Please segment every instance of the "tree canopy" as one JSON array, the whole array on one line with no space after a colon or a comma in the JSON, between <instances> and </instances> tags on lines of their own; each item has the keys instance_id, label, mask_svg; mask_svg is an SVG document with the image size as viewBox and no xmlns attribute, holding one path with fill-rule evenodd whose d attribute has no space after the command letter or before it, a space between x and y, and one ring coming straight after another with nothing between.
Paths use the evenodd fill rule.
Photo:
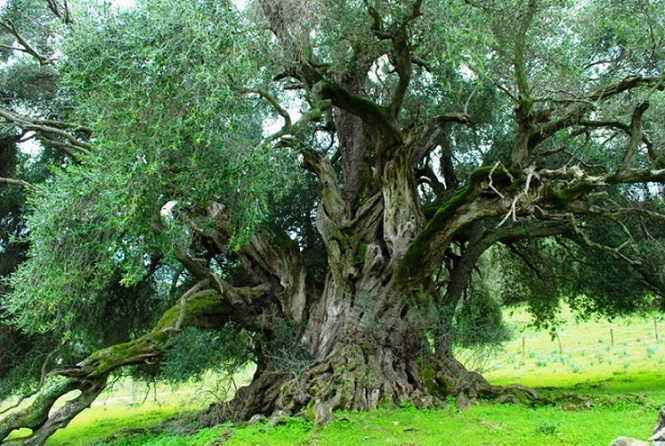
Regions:
<instances>
[{"instance_id":1,"label":"tree canopy","mask_svg":"<svg viewBox=\"0 0 665 446\"><path fill-rule=\"evenodd\" d=\"M407 402L420 407L437 407L451 395L463 401L505 393L455 360L451 345L495 342L502 337L500 307L527 303L538 324L552 324L563 301L584 317L665 308L664 230L665 132L665 4L659 0L520 1L506 0L372 0L138 1L128 9L95 1L9 0L0 8L0 97L0 211L1 337L11 341L0 347L0 373L8 386L0 386L2 398L18 391L36 392L35 403L0 420L0 440L22 426L34 431L25 444L39 444L94 400L110 375L126 365L170 380L197 376L205 368L257 363L255 379L228 404L212 407L198 417L201 423L311 407L318 423L326 423L333 408L368 409ZM49 416L54 399L75 388L82 393L72 404Z\"/></svg>"}]
</instances>

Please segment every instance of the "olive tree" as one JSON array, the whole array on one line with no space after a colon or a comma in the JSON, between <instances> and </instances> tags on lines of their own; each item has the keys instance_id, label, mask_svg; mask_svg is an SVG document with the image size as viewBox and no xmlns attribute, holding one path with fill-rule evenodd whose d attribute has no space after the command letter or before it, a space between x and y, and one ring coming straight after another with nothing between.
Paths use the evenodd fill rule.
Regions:
<instances>
[{"instance_id":1,"label":"olive tree","mask_svg":"<svg viewBox=\"0 0 665 446\"><path fill-rule=\"evenodd\" d=\"M659 1L405 1L259 0L253 3L144 1L127 10L93 4L69 11L57 55L59 88L73 103L72 118L91 131L78 137L73 127L55 134L76 156L30 195L29 256L12 277L3 304L13 326L27 333L47 333L90 348L88 357L54 367L29 407L6 416L0 423L0 439L22 426L34 431L24 444L39 444L91 403L104 388L109 374L126 365L168 363L169 352L191 329L224 333L223 340L243 346L224 354L257 363L255 378L228 403L212 406L199 416L202 423L287 411L311 410L317 422L325 423L334 409L365 410L408 403L418 407L439 407L451 395L462 404L525 388L501 389L468 370L453 355L455 312L464 308L467 325L495 317L499 295L505 304L527 301L544 322L563 298L584 314L641 310L660 301L664 289L662 269L663 98L663 3ZM128 331L121 343L103 345L105 319L119 310L154 323L152 329ZM82 392L76 399L49 415L54 400L73 389ZM151 303L120 307L120 301Z\"/></svg>"}]
</instances>

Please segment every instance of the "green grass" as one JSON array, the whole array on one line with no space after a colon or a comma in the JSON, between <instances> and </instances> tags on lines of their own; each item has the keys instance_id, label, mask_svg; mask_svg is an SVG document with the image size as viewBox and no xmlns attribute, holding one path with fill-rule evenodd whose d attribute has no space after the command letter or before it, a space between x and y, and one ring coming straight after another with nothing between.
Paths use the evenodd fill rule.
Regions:
<instances>
[{"instance_id":1,"label":"green grass","mask_svg":"<svg viewBox=\"0 0 665 446\"><path fill-rule=\"evenodd\" d=\"M611 323L605 320L579 322L565 309L561 317L566 321L557 328L558 339L545 331L535 331L529 327L529 316L523 311L516 311L507 318L514 331L514 338L493 356L486 355L474 363L488 379L498 384L517 382L530 386L566 386L585 381L599 381L617 376L665 367L665 339L657 342L653 318L630 317L616 320ZM658 321L659 328L665 336L665 322ZM461 357L472 356L472 352L460 352Z\"/></svg>"},{"instance_id":2,"label":"green grass","mask_svg":"<svg viewBox=\"0 0 665 446\"><path fill-rule=\"evenodd\" d=\"M656 410L647 410L634 404L608 408L603 407L579 411L564 411L557 407L543 407L535 409L512 405L478 404L460 413L456 409L436 410L419 410L410 408L395 410L380 410L364 413L337 413L334 421L323 429L317 430L307 421L293 417L286 425L272 427L262 424L245 427L222 427L201 432L194 437L177 437L168 435L135 437L130 441L113 443L117 446L142 445L157 446L204 445L214 438L224 438L224 446L271 445L275 446L306 445L430 445L510 445L539 446L545 443L561 445L594 445L607 444L619 434L647 439L656 416Z\"/></svg>"},{"instance_id":3,"label":"green grass","mask_svg":"<svg viewBox=\"0 0 665 446\"><path fill-rule=\"evenodd\" d=\"M665 344L656 343L652 319L628 318L610 323L605 321L577 322L568 314L564 314L567 322L558 328L559 341L548 333L534 331L528 327L528 316L523 312L517 312L508 318L515 333L515 339L491 354L474 351L459 351L469 364L481 369L490 382L501 385L516 382L538 388L544 395L569 393L589 395L590 407L559 402L554 405L531 408L514 405L477 404L460 413L452 407L444 410L419 410L408 408L360 413L337 412L333 422L322 429L315 429L309 421L293 417L284 425L271 427L264 423L248 426L224 426L200 431L194 436L150 433L105 444L99 441L114 432L127 428L150 428L166 418L184 410L195 410L208 404L211 398L189 388L158 387L145 399L145 388L131 388L131 383L121 382L92 408L83 412L65 429L60 431L47 442L48 446L68 446L94 444L171 446L224 444L229 445L390 445L540 445L547 443L562 445L601 445L620 435L647 439L657 418L657 408L665 404L665 380L659 372L665 363ZM247 370L239 381L248 381L252 370ZM609 407L605 403L608 399L615 402ZM611 346L611 331L615 344Z\"/></svg>"}]
</instances>

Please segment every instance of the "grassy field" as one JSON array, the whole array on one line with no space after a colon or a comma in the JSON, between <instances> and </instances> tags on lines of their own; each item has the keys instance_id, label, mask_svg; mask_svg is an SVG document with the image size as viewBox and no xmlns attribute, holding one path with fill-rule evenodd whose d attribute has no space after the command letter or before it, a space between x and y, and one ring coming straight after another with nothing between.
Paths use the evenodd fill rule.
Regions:
<instances>
[{"instance_id":1,"label":"grassy field","mask_svg":"<svg viewBox=\"0 0 665 446\"><path fill-rule=\"evenodd\" d=\"M528 327L528 314L518 312L507 317L514 331L514 339L502 348L489 352L459 351L468 364L480 369L491 382L498 384L521 383L538 388L543 393L588 395L584 403L559 401L555 404L532 408L508 404L504 405L478 404L462 412L454 408L426 411L405 408L364 413L337 413L331 425L319 430L303 419L293 418L283 425L270 427L265 423L242 427L226 426L200 431L194 436L146 434L104 443L99 440L123 428L150 428L165 418L183 410L194 410L225 394L222 389L156 387L147 394L145 386L132 387L127 382L119 383L96 404L51 438L47 444L51 446L73 446L93 444L173 446L178 445L353 445L361 442L368 445L541 445L545 442L560 445L607 445L611 439L621 435L645 439L649 437L660 406L665 405L665 379L660 372L665 364L665 339L661 345L655 338L661 322L652 318L631 318L611 322L605 321L577 322L568 313L554 338L550 333L534 331ZM237 381L242 382L249 378L252 370L247 370ZM665 336L665 321L661 330Z\"/></svg>"}]
</instances>

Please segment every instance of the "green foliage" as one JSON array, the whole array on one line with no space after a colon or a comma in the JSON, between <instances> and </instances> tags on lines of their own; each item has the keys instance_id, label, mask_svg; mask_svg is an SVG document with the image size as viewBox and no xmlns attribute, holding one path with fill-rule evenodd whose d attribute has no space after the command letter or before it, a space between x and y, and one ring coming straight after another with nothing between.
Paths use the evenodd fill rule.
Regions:
<instances>
[{"instance_id":1,"label":"green foliage","mask_svg":"<svg viewBox=\"0 0 665 446\"><path fill-rule=\"evenodd\" d=\"M511 335L510 331L504 323L500 304L484 288L470 293L465 299L455 314L454 328L454 340L463 347L470 347L490 344L497 345L510 339Z\"/></svg>"},{"instance_id":2,"label":"green foliage","mask_svg":"<svg viewBox=\"0 0 665 446\"><path fill-rule=\"evenodd\" d=\"M156 1L120 13L108 9L81 21L81 25L72 29L64 46L65 58L61 68L68 88L76 93L79 118L92 121L96 136L93 151L80 165L69 165L31 197L30 206L34 211L28 222L31 240L30 257L11 280L13 291L6 305L17 326L28 331L69 330L81 314L100 304L108 293L108 283L120 273L120 285L135 286L144 280L154 257L163 258L162 263L173 263L173 254L189 246L191 217L204 218L206 208L213 202L221 202L228 211L232 245L238 246L245 242L270 213L270 203L283 197L294 182L295 159L287 147L276 154L272 145L261 141L263 119L270 115L261 105L238 91L241 86L261 81L260 68L249 54L249 44L258 31L239 21L231 5L205 2L175 4L169 1ZM167 203L171 213L162 210Z\"/></svg>"},{"instance_id":3,"label":"green foliage","mask_svg":"<svg viewBox=\"0 0 665 446\"><path fill-rule=\"evenodd\" d=\"M273 329L270 335L265 337L262 341L263 351L269 361L271 361L275 370L282 373L289 373L295 375L308 368L312 363L313 359L310 350L309 344L301 342L297 334L302 329L291 322L281 318L273 318L272 323Z\"/></svg>"},{"instance_id":4,"label":"green foliage","mask_svg":"<svg viewBox=\"0 0 665 446\"><path fill-rule=\"evenodd\" d=\"M146 3L124 13L109 12L74 29L66 41L65 83L76 92L82 116L94 120L95 134L100 137L99 156L105 163L122 162L125 175L145 185L132 195L147 195L147 191L154 191L150 198L161 205L174 200L184 209L207 206L212 200L218 200L227 207L236 231L237 243L242 243L267 216L270 200L287 193L295 163L287 148L282 148L277 155L270 144L261 144L263 119L270 116L263 103L247 98L242 89L261 86L265 76L251 48L252 41L258 38L258 31L240 20L229 3L210 2L180 3L159 1Z\"/></svg>"},{"instance_id":5,"label":"green foliage","mask_svg":"<svg viewBox=\"0 0 665 446\"><path fill-rule=\"evenodd\" d=\"M166 353L162 365L160 376L170 382L177 383L191 381L200 381L207 370L219 371L231 376L253 359L253 343L251 337L244 331L228 323L220 331L202 330L191 327L186 328L176 338L173 345Z\"/></svg>"}]
</instances>

